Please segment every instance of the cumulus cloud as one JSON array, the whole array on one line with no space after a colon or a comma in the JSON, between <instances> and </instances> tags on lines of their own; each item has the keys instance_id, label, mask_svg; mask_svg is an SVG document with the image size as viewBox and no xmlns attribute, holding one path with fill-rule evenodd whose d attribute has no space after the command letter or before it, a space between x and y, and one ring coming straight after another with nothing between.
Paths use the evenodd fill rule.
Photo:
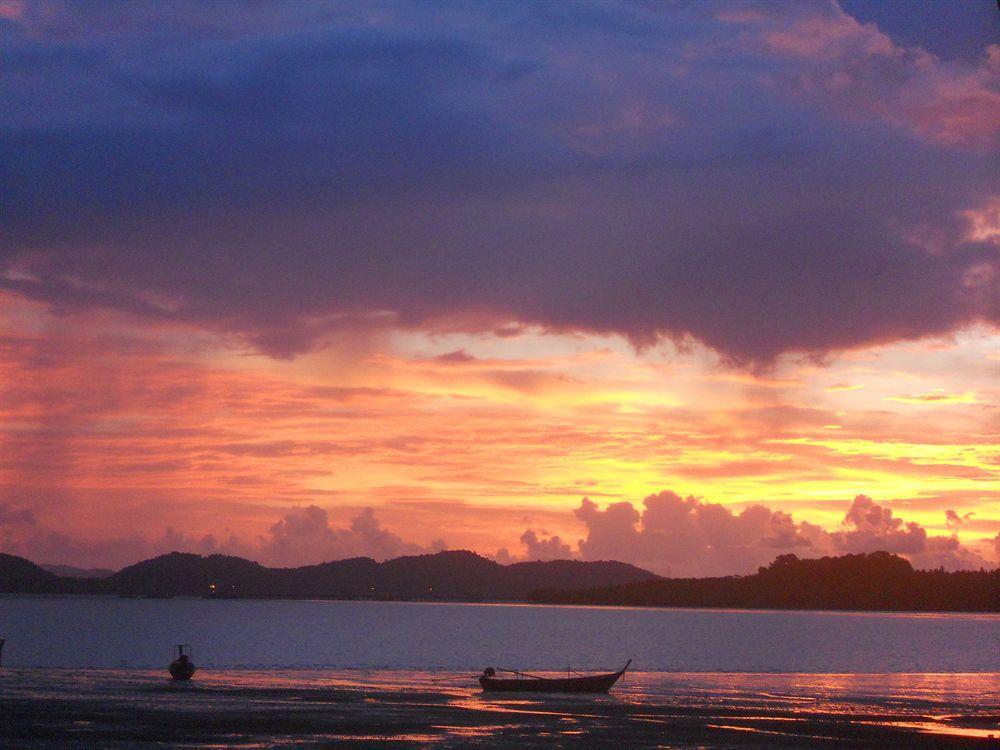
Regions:
<instances>
[{"instance_id":1,"label":"cumulus cloud","mask_svg":"<svg viewBox=\"0 0 1000 750\"><path fill-rule=\"evenodd\" d=\"M720 504L708 503L691 496L684 498L674 492L664 491L644 499L642 513L627 502L613 503L603 510L586 498L574 512L586 526L587 536L579 542L580 555L585 559L620 559L675 576L721 575L751 571L785 551L795 551L806 557L817 549L823 533L819 527L806 523L796 523L790 515L756 504L736 513Z\"/></svg>"},{"instance_id":2,"label":"cumulus cloud","mask_svg":"<svg viewBox=\"0 0 1000 750\"><path fill-rule=\"evenodd\" d=\"M397 535L382 527L371 508L364 509L354 518L348 528L338 529L330 527L327 511L313 505L290 512L270 528L270 536L261 547L261 557L277 564L300 565L306 562L317 562L365 556L379 560L445 549L445 542L439 541L428 547L405 541Z\"/></svg>"},{"instance_id":3,"label":"cumulus cloud","mask_svg":"<svg viewBox=\"0 0 1000 750\"><path fill-rule=\"evenodd\" d=\"M586 497L574 513L586 526L586 536L577 543L582 559L614 559L627 561L664 574L681 577L749 573L787 550L806 557L884 550L904 555L918 568L968 569L989 566L983 558L961 544L957 537L931 536L918 524L895 517L891 509L861 494L851 502L840 528L831 532L806 521L797 521L789 514L755 504L737 513L724 506L666 491L644 498L642 512L628 502L612 503L602 510Z\"/></svg>"},{"instance_id":4,"label":"cumulus cloud","mask_svg":"<svg viewBox=\"0 0 1000 750\"><path fill-rule=\"evenodd\" d=\"M769 362L784 352L818 352L949 332L978 320L997 320L994 247L963 234L959 214L985 206L993 189L989 157L980 151L997 99L989 84L998 54L979 64L951 63L905 48L827 3L794 3L715 15L698 4L610 4L448 5L429 18L421 4L399 3L374 15L366 6L334 12L306 4L256 6L157 4L31 4L0 27L5 63L0 74L0 189L5 197L0 286L63 311L114 307L136 316L233 333L267 354L285 358L318 346L333 332L394 326L504 332L521 326L622 335L638 345L697 339L738 364ZM932 253L919 238L936 237Z\"/></svg>"},{"instance_id":5,"label":"cumulus cloud","mask_svg":"<svg viewBox=\"0 0 1000 750\"><path fill-rule=\"evenodd\" d=\"M997 145L996 121L1000 110L1000 94L994 82L1000 69L1000 46L994 44L983 50L980 63L945 62L920 47L899 46L873 23L861 23L833 3L824 8L806 6L795 13L773 13L754 20L754 24L763 27L759 36L766 47L775 54L797 58L802 64L776 77L779 82L800 94L818 100L850 117L867 116L910 131L924 138L944 144L988 150Z\"/></svg>"},{"instance_id":6,"label":"cumulus cloud","mask_svg":"<svg viewBox=\"0 0 1000 750\"><path fill-rule=\"evenodd\" d=\"M542 530L526 529L519 539L523 551L512 553L504 547L495 556L500 563L554 559L621 560L676 578L750 573L782 553L793 552L802 558L882 550L902 555L918 568L973 569L995 566L961 543L957 536L931 536L921 525L898 518L890 508L860 494L849 505L840 527L831 531L758 504L739 511L695 497L664 491L644 498L640 511L631 502L614 502L603 508L585 497L573 513L585 526L585 535L575 543ZM189 535L170 526L157 538L149 539L136 535L95 540L79 538L30 523L0 525L0 550L45 563L62 563L85 567L118 567L171 551L233 554L277 566L294 566L362 556L383 560L404 555L432 553L448 547L440 539L427 546L408 541L382 526L371 507L361 510L347 527L332 527L326 510L314 505L291 509L258 538ZM1000 560L1000 533L989 541Z\"/></svg>"},{"instance_id":7,"label":"cumulus cloud","mask_svg":"<svg viewBox=\"0 0 1000 750\"><path fill-rule=\"evenodd\" d=\"M976 553L962 545L957 536L930 536L924 527L914 522L906 522L895 516L890 508L877 503L868 496L858 494L853 501L845 516L841 529L829 535L836 552L869 552L877 549L904 555L918 568L934 568L961 569L986 567L988 563Z\"/></svg>"},{"instance_id":8,"label":"cumulus cloud","mask_svg":"<svg viewBox=\"0 0 1000 750\"><path fill-rule=\"evenodd\" d=\"M844 518L843 523L845 530L833 533L833 538L836 548L850 552L870 551L874 545L879 545L888 552L913 553L925 548L928 533L919 524L912 522L907 523L893 515L892 510L885 506L880 505L866 495L858 495L853 501Z\"/></svg>"},{"instance_id":9,"label":"cumulus cloud","mask_svg":"<svg viewBox=\"0 0 1000 750\"><path fill-rule=\"evenodd\" d=\"M540 560L565 559L571 557L571 549L569 545L563 542L557 534L547 537L540 537L532 530L526 530L519 540L526 546L526 556L531 559Z\"/></svg>"},{"instance_id":10,"label":"cumulus cloud","mask_svg":"<svg viewBox=\"0 0 1000 750\"><path fill-rule=\"evenodd\" d=\"M573 558L574 554L572 547L557 535L549 535L544 531L539 532L532 529L526 529L519 539L525 550L523 555L512 554L505 548L500 549L496 556L497 560L503 564L522 561L543 561Z\"/></svg>"}]
</instances>

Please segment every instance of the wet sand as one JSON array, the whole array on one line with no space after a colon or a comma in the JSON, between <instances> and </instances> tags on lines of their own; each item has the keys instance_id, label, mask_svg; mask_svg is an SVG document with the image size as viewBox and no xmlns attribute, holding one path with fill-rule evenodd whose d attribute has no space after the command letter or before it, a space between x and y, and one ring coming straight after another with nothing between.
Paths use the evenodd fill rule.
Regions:
<instances>
[{"instance_id":1,"label":"wet sand","mask_svg":"<svg viewBox=\"0 0 1000 750\"><path fill-rule=\"evenodd\" d=\"M367 747L414 748L508 747L513 748L572 747L675 748L810 747L989 748L1000 746L1000 708L988 699L969 705L934 698L934 683L921 683L920 689L888 689L885 698L871 695L871 689L821 692L834 675L803 686L801 676L791 676L784 691L780 680L739 676L638 675L609 696L529 696L493 698L477 690L472 675L333 674L303 671L279 674L236 670L198 676L192 683L173 683L157 672L133 670L5 670L1 674L0 746L7 748L174 748Z\"/></svg>"}]
</instances>

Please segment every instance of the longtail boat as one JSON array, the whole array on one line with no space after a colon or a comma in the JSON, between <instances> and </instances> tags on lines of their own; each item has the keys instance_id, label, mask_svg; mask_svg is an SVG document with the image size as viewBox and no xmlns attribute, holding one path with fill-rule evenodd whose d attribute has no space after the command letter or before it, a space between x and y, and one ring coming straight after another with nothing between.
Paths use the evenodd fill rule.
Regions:
<instances>
[{"instance_id":1,"label":"longtail boat","mask_svg":"<svg viewBox=\"0 0 1000 750\"><path fill-rule=\"evenodd\" d=\"M622 669L616 672L594 675L579 675L574 677L556 678L544 677L507 669L488 667L478 679L484 691L495 692L548 692L571 693L600 693L607 692L625 673L631 663L631 658ZM497 671L513 674L513 678L496 677Z\"/></svg>"},{"instance_id":2,"label":"longtail boat","mask_svg":"<svg viewBox=\"0 0 1000 750\"><path fill-rule=\"evenodd\" d=\"M170 664L168 668L172 678L175 680L183 681L190 680L196 671L196 667L190 658L191 647L186 644L178 644L175 649L176 657Z\"/></svg>"}]
</instances>

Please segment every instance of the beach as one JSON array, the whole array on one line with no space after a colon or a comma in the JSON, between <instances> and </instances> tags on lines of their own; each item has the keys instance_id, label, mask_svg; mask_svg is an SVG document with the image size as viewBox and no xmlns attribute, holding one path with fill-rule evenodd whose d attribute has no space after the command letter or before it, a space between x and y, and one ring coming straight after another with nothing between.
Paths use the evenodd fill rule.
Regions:
<instances>
[{"instance_id":1,"label":"beach","mask_svg":"<svg viewBox=\"0 0 1000 750\"><path fill-rule=\"evenodd\" d=\"M633 673L607 696L525 695L495 698L479 691L474 674L309 670L223 670L198 674L191 683L172 682L163 670L6 669L0 675L4 718L0 736L4 748L160 747L203 748L353 747L434 748L489 747L626 747L631 748L858 747L959 748L995 747L1000 733L1000 708L996 696L997 675L785 675Z\"/></svg>"}]
</instances>

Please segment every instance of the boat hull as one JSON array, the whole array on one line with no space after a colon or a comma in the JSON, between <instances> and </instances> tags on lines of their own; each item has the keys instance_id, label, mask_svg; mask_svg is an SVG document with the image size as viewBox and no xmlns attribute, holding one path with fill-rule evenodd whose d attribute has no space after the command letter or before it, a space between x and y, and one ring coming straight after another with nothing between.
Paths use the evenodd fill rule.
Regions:
<instances>
[{"instance_id":1,"label":"boat hull","mask_svg":"<svg viewBox=\"0 0 1000 750\"><path fill-rule=\"evenodd\" d=\"M180 660L175 660L169 665L169 669L172 679L181 681L190 680L193 676L196 670L195 665L189 661L183 662Z\"/></svg>"},{"instance_id":2,"label":"boat hull","mask_svg":"<svg viewBox=\"0 0 1000 750\"><path fill-rule=\"evenodd\" d=\"M484 691L491 692L598 693L606 693L620 679L625 670L613 673L586 677L568 678L538 679L529 678L515 679L506 679L483 676L479 676L479 682Z\"/></svg>"}]
</instances>

